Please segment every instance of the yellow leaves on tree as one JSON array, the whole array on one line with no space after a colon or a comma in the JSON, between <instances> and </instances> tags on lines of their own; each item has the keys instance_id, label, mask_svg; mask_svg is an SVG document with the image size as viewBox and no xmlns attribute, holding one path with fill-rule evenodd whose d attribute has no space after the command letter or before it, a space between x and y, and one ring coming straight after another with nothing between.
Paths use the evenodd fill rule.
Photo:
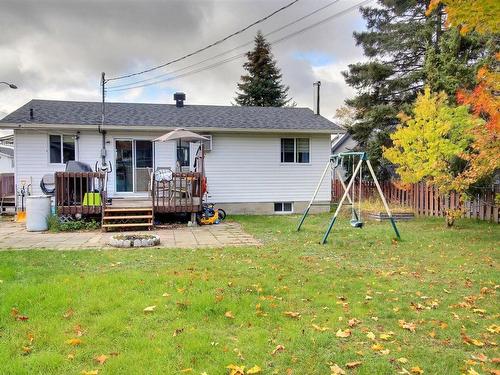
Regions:
<instances>
[{"instance_id":1,"label":"yellow leaves on tree","mask_svg":"<svg viewBox=\"0 0 500 375\"><path fill-rule=\"evenodd\" d=\"M456 160L466 154L467 150L473 139L472 130L480 123L469 114L466 106L451 107L447 103L447 95L443 93L434 94L427 87L424 92L417 97L414 107L413 116L400 115L401 124L391 136L393 147L384 149L384 155L388 160L397 165L397 171L403 183L414 183L425 180L431 181L437 185L441 192L446 193L458 187L455 183L456 173L454 166ZM465 187L461 186L460 193Z\"/></svg>"},{"instance_id":2,"label":"yellow leaves on tree","mask_svg":"<svg viewBox=\"0 0 500 375\"><path fill-rule=\"evenodd\" d=\"M427 10L427 16L440 6L443 5L447 16L446 22L448 26L459 27L462 34L466 33L473 30L483 34L498 33L500 30L500 24L498 21L500 17L500 2L497 0L431 0Z\"/></svg>"}]
</instances>

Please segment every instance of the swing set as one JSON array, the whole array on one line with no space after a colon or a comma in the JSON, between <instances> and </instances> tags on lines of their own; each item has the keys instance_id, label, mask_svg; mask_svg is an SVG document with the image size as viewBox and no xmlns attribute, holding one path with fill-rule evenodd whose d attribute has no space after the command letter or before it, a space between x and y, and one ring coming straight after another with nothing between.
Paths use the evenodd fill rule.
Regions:
<instances>
[{"instance_id":1,"label":"swing set","mask_svg":"<svg viewBox=\"0 0 500 375\"><path fill-rule=\"evenodd\" d=\"M362 185L362 178L363 174L362 170L363 162L367 167L372 177L389 219L396 235L400 239L400 234L378 181L366 152L344 152L331 155L329 160L325 167L319 182L308 205L303 214L298 225L297 230L299 232L309 212L311 207L315 205L314 201L329 170L331 170L333 180L338 178L343 189L343 194L339 202L334 214L322 239L320 244L325 244L341 209L346 199L348 200L351 207L351 218L350 223L352 227L361 229L364 225L361 215ZM337 168L343 163L344 159L350 159L353 167L353 172L351 177L346 186L340 173ZM356 187L355 185L357 176L359 176L358 181L358 208L356 211L355 192Z\"/></svg>"}]
</instances>

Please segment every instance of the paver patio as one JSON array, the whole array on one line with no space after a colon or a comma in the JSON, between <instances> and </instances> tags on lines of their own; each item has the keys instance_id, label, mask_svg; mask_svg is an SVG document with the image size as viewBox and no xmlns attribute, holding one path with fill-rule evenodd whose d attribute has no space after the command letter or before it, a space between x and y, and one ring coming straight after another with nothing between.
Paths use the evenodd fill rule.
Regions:
<instances>
[{"instance_id":1,"label":"paver patio","mask_svg":"<svg viewBox=\"0 0 500 375\"><path fill-rule=\"evenodd\" d=\"M21 249L44 249L71 250L99 248L111 248L108 244L110 237L118 232L104 233L100 231L68 232L53 233L47 232L27 232L24 224L4 220L0 222L0 250ZM231 246L255 246L261 244L254 237L244 231L238 223L227 222L216 225L196 227L183 227L172 229L160 229L142 233L156 234L160 236L161 242L158 248L197 248ZM135 232L125 232L130 235Z\"/></svg>"}]
</instances>

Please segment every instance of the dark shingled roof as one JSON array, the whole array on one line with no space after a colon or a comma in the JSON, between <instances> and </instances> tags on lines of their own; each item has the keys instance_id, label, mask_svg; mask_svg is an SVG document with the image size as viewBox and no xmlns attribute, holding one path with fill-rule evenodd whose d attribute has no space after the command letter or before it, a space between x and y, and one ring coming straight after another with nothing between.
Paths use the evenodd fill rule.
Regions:
<instances>
[{"instance_id":1,"label":"dark shingled roof","mask_svg":"<svg viewBox=\"0 0 500 375\"><path fill-rule=\"evenodd\" d=\"M106 103L106 125L138 126L156 126L174 128L180 127L187 128L249 129L286 130L301 130L343 132L337 125L323 117L314 114L312 110L305 108L248 107L204 105L186 105L180 109L173 104L117 103ZM28 124L32 123L41 124L97 125L101 123L101 102L87 102L44 100L32 100L26 104L2 119L0 123ZM34 109L34 120L30 119L30 108Z\"/></svg>"}]
</instances>

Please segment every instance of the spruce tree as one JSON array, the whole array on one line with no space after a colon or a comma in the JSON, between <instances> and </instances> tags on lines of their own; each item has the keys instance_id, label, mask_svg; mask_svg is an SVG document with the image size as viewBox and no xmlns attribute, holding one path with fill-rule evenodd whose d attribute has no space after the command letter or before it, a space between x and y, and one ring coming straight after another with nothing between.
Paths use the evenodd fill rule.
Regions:
<instances>
[{"instance_id":1,"label":"spruce tree","mask_svg":"<svg viewBox=\"0 0 500 375\"><path fill-rule=\"evenodd\" d=\"M281 80L282 75L271 52L271 46L265 39L260 30L254 39L255 43L254 49L246 53L247 60L242 67L249 73L241 77L241 82L237 84L239 92L235 98L237 104L243 106L264 106L281 107L286 105L291 99L287 98L289 87L284 85Z\"/></svg>"},{"instance_id":2,"label":"spruce tree","mask_svg":"<svg viewBox=\"0 0 500 375\"><path fill-rule=\"evenodd\" d=\"M349 70L343 73L347 84L357 90L356 96L346 100L346 104L356 110L356 120L349 130L361 149L368 151L377 166L378 174L381 178L389 178L392 167L382 156L382 146L391 146L390 134L399 122L397 114L401 112L409 113L414 100L425 84L430 83L431 88L446 91L451 97L459 82L471 83L477 61L482 53L476 40L471 41L452 30L444 27L445 19L442 7L438 6L429 14L425 15L430 0L379 0L376 7L361 7L361 13L367 24L367 30L363 32L355 32L354 36L357 45L362 47L368 61L349 65ZM450 61L450 54L455 55Z\"/></svg>"}]
</instances>

